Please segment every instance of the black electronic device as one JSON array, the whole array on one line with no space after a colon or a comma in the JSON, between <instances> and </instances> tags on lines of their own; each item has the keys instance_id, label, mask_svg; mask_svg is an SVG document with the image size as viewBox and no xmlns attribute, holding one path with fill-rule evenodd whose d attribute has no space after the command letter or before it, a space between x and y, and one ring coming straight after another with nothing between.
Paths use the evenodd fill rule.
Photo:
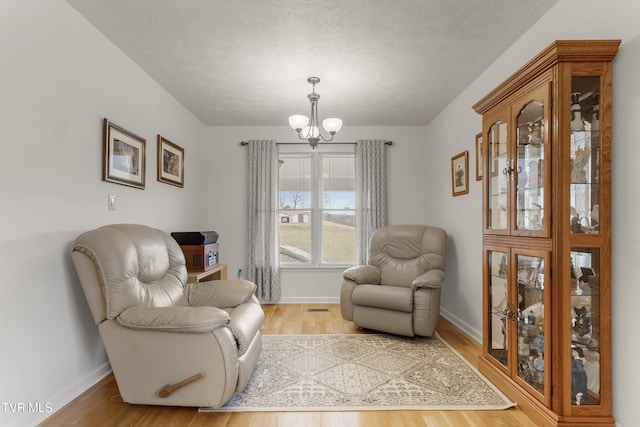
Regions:
<instances>
[{"instance_id":1,"label":"black electronic device","mask_svg":"<svg viewBox=\"0 0 640 427\"><path fill-rule=\"evenodd\" d=\"M216 243L218 239L218 233L214 231L202 231L198 232L172 232L171 235L177 242L180 245L203 245Z\"/></svg>"}]
</instances>

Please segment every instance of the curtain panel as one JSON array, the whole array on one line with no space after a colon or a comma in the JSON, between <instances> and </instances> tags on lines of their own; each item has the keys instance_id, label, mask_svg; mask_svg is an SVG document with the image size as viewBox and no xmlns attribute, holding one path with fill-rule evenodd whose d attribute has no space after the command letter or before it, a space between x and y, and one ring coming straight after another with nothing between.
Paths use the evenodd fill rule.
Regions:
<instances>
[{"instance_id":1,"label":"curtain panel","mask_svg":"<svg viewBox=\"0 0 640 427\"><path fill-rule=\"evenodd\" d=\"M254 282L257 286L256 297L263 303L274 303L280 300L281 293L277 224L278 210L277 198L278 188L278 148L275 140L252 140L248 142L249 171L248 188L248 243L247 280Z\"/></svg>"},{"instance_id":2,"label":"curtain panel","mask_svg":"<svg viewBox=\"0 0 640 427\"><path fill-rule=\"evenodd\" d=\"M387 185L386 162L386 140L357 140L356 144L355 157L356 179L356 222L357 226L356 243L356 250L357 264L362 265L368 264L370 237L375 230L388 224Z\"/></svg>"}]
</instances>

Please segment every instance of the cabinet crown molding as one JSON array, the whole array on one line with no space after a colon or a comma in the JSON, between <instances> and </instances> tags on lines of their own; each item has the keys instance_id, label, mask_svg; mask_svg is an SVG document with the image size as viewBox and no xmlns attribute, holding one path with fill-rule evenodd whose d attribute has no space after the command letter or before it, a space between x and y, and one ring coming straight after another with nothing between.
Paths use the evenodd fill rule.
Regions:
<instances>
[{"instance_id":1,"label":"cabinet crown molding","mask_svg":"<svg viewBox=\"0 0 640 427\"><path fill-rule=\"evenodd\" d=\"M556 40L479 101L471 107L478 113L482 114L503 100L506 96L524 86L545 71L560 62L593 62L612 61L617 53L621 40L617 39L609 40Z\"/></svg>"}]
</instances>

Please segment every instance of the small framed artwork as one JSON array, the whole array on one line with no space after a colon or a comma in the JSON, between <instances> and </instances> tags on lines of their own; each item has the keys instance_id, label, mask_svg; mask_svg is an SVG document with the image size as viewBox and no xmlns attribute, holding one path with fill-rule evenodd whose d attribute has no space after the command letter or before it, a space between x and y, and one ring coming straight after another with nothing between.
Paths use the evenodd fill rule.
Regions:
<instances>
[{"instance_id":1,"label":"small framed artwork","mask_svg":"<svg viewBox=\"0 0 640 427\"><path fill-rule=\"evenodd\" d=\"M119 126L111 122L105 118L103 122L103 180L133 187L141 189L145 189L145 162L146 140Z\"/></svg>"},{"instance_id":2,"label":"small framed artwork","mask_svg":"<svg viewBox=\"0 0 640 427\"><path fill-rule=\"evenodd\" d=\"M158 156L157 163L157 177L158 181L173 185L180 187L184 187L184 149L158 134L157 139L157 150Z\"/></svg>"},{"instance_id":3,"label":"small framed artwork","mask_svg":"<svg viewBox=\"0 0 640 427\"><path fill-rule=\"evenodd\" d=\"M483 142L482 133L478 133L475 138L475 147L476 157L475 155L476 163L476 181L482 180L483 176L483 161L482 146Z\"/></svg>"},{"instance_id":4,"label":"small framed artwork","mask_svg":"<svg viewBox=\"0 0 640 427\"><path fill-rule=\"evenodd\" d=\"M468 151L465 151L451 158L452 185L452 192L453 196L456 196L469 193L468 163Z\"/></svg>"}]
</instances>

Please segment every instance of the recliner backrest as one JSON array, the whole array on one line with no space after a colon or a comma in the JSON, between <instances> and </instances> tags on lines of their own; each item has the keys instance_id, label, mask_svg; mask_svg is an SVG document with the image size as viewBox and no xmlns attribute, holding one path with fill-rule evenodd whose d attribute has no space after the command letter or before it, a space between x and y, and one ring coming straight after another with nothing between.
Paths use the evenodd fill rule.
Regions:
<instances>
[{"instance_id":1,"label":"recliner backrest","mask_svg":"<svg viewBox=\"0 0 640 427\"><path fill-rule=\"evenodd\" d=\"M184 293L184 286L187 280L187 272L183 253L176 241L164 231L141 225L129 224L117 224L102 227L81 234L75 241L74 250L89 256L96 265L106 305L106 317L111 320L128 308L139 306L163 307L177 305L187 305Z\"/></svg>"},{"instance_id":2,"label":"recliner backrest","mask_svg":"<svg viewBox=\"0 0 640 427\"><path fill-rule=\"evenodd\" d=\"M447 239L447 234L442 228L422 225L395 225L378 229L372 234L370 246L370 259L369 264L379 267L381 271L381 285L410 287L414 279L432 269L439 269L444 271Z\"/></svg>"}]
</instances>

